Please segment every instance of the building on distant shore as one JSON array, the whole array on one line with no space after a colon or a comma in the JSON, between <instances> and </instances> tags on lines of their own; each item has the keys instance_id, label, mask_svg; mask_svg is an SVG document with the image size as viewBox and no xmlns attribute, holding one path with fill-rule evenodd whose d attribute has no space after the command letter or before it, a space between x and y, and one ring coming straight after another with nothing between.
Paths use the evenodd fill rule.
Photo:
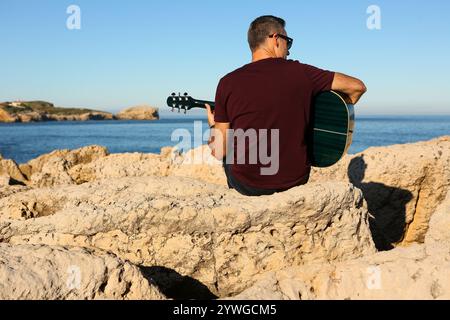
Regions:
<instances>
[{"instance_id":1,"label":"building on distant shore","mask_svg":"<svg viewBox=\"0 0 450 320\"><path fill-rule=\"evenodd\" d=\"M9 103L10 106L17 107L21 106L22 102L21 100L17 100Z\"/></svg>"}]
</instances>

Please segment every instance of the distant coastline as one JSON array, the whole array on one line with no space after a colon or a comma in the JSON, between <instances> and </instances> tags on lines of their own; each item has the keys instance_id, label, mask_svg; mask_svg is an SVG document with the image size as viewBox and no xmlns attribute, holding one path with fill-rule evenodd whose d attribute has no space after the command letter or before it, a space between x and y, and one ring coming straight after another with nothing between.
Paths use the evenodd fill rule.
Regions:
<instances>
[{"instance_id":1,"label":"distant coastline","mask_svg":"<svg viewBox=\"0 0 450 320\"><path fill-rule=\"evenodd\" d=\"M10 123L25 122L60 121L76 121L99 120L159 120L159 112L158 108L154 108L146 105L131 107L123 110L116 114L84 108L69 108L57 107L52 103L44 101L16 101L12 102L6 102L0 103L0 122Z\"/></svg>"}]
</instances>

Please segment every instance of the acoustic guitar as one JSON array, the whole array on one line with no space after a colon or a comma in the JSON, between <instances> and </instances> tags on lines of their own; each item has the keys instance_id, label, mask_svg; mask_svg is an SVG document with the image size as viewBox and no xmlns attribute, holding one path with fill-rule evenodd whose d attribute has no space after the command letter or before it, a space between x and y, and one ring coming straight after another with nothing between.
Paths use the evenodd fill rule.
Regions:
<instances>
[{"instance_id":1,"label":"acoustic guitar","mask_svg":"<svg viewBox=\"0 0 450 320\"><path fill-rule=\"evenodd\" d=\"M312 107L311 114L311 131L309 137L309 158L312 166L321 168L331 166L338 162L347 152L352 142L352 138L355 118L353 105L346 102L342 94L332 91L327 91L319 94L315 97ZM206 109L205 104L209 104L214 111L215 103L210 101L194 99L186 93L183 95L173 93L167 99L167 105L172 108L172 112L175 109L184 110L184 113L193 108L201 108Z\"/></svg>"}]
</instances>

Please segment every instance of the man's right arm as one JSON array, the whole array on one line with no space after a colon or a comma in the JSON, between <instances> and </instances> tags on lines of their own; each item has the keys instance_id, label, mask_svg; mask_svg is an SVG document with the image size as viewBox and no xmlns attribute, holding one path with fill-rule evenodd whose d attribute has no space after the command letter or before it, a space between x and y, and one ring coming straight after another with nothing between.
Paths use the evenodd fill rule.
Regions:
<instances>
[{"instance_id":1,"label":"man's right arm","mask_svg":"<svg viewBox=\"0 0 450 320\"><path fill-rule=\"evenodd\" d=\"M362 81L356 78L340 73L336 72L332 84L332 90L337 91L343 93L348 96L350 101L346 101L355 104L356 104L364 93L368 90Z\"/></svg>"}]
</instances>

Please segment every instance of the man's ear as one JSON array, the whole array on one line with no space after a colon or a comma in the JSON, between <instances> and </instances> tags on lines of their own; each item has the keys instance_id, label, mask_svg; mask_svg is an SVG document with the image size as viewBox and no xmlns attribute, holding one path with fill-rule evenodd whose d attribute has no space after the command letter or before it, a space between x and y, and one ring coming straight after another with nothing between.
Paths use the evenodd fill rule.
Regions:
<instances>
[{"instance_id":1,"label":"man's ear","mask_svg":"<svg viewBox=\"0 0 450 320\"><path fill-rule=\"evenodd\" d=\"M278 42L277 37L278 34L274 34L274 35L271 39L273 42L274 40L274 46L278 48L279 46Z\"/></svg>"}]
</instances>

